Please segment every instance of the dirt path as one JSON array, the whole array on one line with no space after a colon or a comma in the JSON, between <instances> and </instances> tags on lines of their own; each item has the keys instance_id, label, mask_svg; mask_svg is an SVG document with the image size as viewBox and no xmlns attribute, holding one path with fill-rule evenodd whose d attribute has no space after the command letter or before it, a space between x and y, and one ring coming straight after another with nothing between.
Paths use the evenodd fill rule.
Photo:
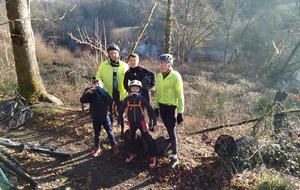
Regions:
<instances>
[{"instance_id":1,"label":"dirt path","mask_svg":"<svg viewBox=\"0 0 300 190\"><path fill-rule=\"evenodd\" d=\"M24 151L21 153L15 153L10 151L22 164L22 168L26 170L40 185L42 189L99 189L103 188L114 189L152 189L161 187L162 176L156 174L160 173L168 167L164 160L165 157L161 157L157 168L151 170L148 166L148 158L145 152L141 151L134 163L126 164L124 162L128 154L128 150L124 141L120 139L119 132L115 131L117 141L120 151L118 155L114 156L109 144L102 144L102 152L100 156L95 158L91 157L92 145L92 137L91 122L89 117L83 117L79 111L72 111L68 110L63 114L47 116L43 117L44 122L50 123L55 121L61 125L50 129L48 127L44 129L38 125L39 121L37 118L29 124L34 128L29 130L29 125L14 131L7 131L3 122L0 131L2 137L9 138L14 141L30 144L35 144L56 145L59 151L63 151L72 154L72 158L65 160L49 157ZM31 189L23 182L20 183L18 178L18 182L22 185L18 187L25 189ZM102 131L101 138L103 140L106 136ZM164 184L162 185L167 187L170 185Z\"/></svg>"},{"instance_id":2,"label":"dirt path","mask_svg":"<svg viewBox=\"0 0 300 190\"><path fill-rule=\"evenodd\" d=\"M58 190L75 190L126 189L197 189L201 190L212 189L250 189L251 184L241 184L239 180L253 179L255 172L246 171L241 174L232 175L228 170L224 161L214 153L214 136L201 135L187 136L186 133L187 128L183 125L177 126L177 134L179 142L179 155L180 163L176 169L172 171L168 170L168 155L170 152L166 148L168 144L164 127L159 121L160 129L157 133L151 133L156 142L156 146L160 147L158 151L158 165L153 169L149 169L148 164L148 158L145 152L141 149L134 163L125 164L125 159L128 154L128 148L125 141L120 138L120 132L114 128L116 138L120 152L117 156L114 156L110 146L106 144L102 144L102 152L99 157L93 158L91 154L93 143L93 134L90 117L82 115L79 109L64 108L54 112L47 111L47 106L43 106L43 113L34 112L34 119L25 127L9 132L5 126L5 122L0 124L0 137L5 138L9 138L14 141L32 144L57 145L59 151L63 151L72 154L71 159L58 159L24 151L18 154L12 150L7 149L21 164L21 168L27 171L27 173L35 179L43 190L53 189ZM27 190L32 189L25 181L12 175L11 181L18 184L18 188ZM298 179L290 178L294 185L299 188ZM105 139L106 135L102 132L101 139Z\"/></svg>"}]
</instances>

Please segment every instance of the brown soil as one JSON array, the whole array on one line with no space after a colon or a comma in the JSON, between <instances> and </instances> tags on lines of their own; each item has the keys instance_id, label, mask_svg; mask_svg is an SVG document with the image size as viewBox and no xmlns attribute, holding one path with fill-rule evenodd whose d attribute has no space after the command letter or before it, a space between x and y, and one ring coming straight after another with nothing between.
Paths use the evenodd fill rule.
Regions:
<instances>
[{"instance_id":1,"label":"brown soil","mask_svg":"<svg viewBox=\"0 0 300 190\"><path fill-rule=\"evenodd\" d=\"M183 129L183 125L178 126L178 134L180 149L180 164L175 170L171 171L168 168L169 159L168 158L169 151L163 149L167 143L164 127L160 126L159 132L151 133L155 140L158 147L158 165L153 169L149 169L148 164L148 157L142 146L134 163L125 164L125 159L128 154L127 142L120 138L120 132L116 129L114 129L120 153L114 156L109 144L102 144L102 154L94 159L91 155L93 140L93 134L90 117L83 114L78 107L60 109L64 111L57 114L47 114L47 112L40 115L34 115L34 119L26 126L13 131L7 131L5 121L1 125L1 137L8 138L14 141L30 144L37 144L54 145L58 147L58 150L72 154L71 159L61 159L49 157L28 151L24 151L20 153L7 149L21 163L20 167L39 183L41 189L178 189L196 189L208 189L205 187L212 186L219 189L229 184L230 178L229 174L220 169L221 166L219 158L212 152L212 141L206 141L206 144L191 137L187 137ZM31 189L31 187L19 177L17 181L19 189ZM101 139L105 138L104 130L102 130ZM200 150L206 148L206 155ZM217 181L224 181L221 183L214 183Z\"/></svg>"},{"instance_id":2,"label":"brown soil","mask_svg":"<svg viewBox=\"0 0 300 190\"><path fill-rule=\"evenodd\" d=\"M102 154L94 159L91 155L93 142L93 134L90 117L83 114L79 107L59 108L60 112L55 114L46 111L42 114L35 114L33 120L25 127L12 131L6 131L5 122L1 123L1 137L9 138L14 141L30 144L37 144L56 145L58 150L72 154L71 159L59 159L25 151L18 153L8 149L21 164L21 168L25 170L29 175L37 181L42 189L89 189L93 190L100 189L210 189L248 189L247 184L237 183L232 183L232 179L239 176L233 175L226 169L224 161L214 153L214 139L210 139L207 135L201 135L187 136L184 124L177 127L177 132L179 141L180 151L179 157L180 163L175 170L168 170L168 155L170 152L166 148L167 142L164 127L160 123L160 130L154 133L151 133L158 147L158 165L153 169L149 169L147 156L142 147L134 163L125 164L125 159L128 154L128 148L125 141L120 138L120 132L116 129L114 129L120 153L114 157L110 145L102 144ZM18 184L19 189L33 189L24 181L20 177L15 177L11 180ZM101 139L105 138L104 130L102 130ZM46 109L46 105L39 105Z\"/></svg>"}]
</instances>

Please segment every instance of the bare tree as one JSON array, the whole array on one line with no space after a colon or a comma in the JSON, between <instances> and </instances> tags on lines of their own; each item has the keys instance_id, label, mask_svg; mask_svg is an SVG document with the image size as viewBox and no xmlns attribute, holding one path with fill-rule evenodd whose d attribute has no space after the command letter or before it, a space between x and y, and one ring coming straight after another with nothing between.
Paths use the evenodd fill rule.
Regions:
<instances>
[{"instance_id":1,"label":"bare tree","mask_svg":"<svg viewBox=\"0 0 300 190\"><path fill-rule=\"evenodd\" d=\"M93 66L90 68L93 70L97 69L99 65L99 62L103 62L104 60L108 58L108 54L106 50L107 42L106 43L105 26L104 21L102 22L103 26L103 35L101 32L99 28L98 18L96 18L95 21L95 30L93 35L90 35L87 30L86 27L80 28L78 26L79 37L74 36L71 32L68 32L68 34L76 43L85 45L89 47L94 53L92 56L93 56Z\"/></svg>"},{"instance_id":2,"label":"bare tree","mask_svg":"<svg viewBox=\"0 0 300 190\"><path fill-rule=\"evenodd\" d=\"M294 0L295 2L296 8L297 6L298 12L299 12L300 8L300 0ZM299 13L298 13L298 14L299 14Z\"/></svg>"},{"instance_id":3,"label":"bare tree","mask_svg":"<svg viewBox=\"0 0 300 190\"><path fill-rule=\"evenodd\" d=\"M133 53L135 50L137 46L137 45L141 38L145 30L149 24L150 23L153 12L157 4L158 3L155 3L151 10L151 12L150 12L148 17L145 23L142 28L142 29L139 34L135 42L134 43L130 52Z\"/></svg>"},{"instance_id":4,"label":"bare tree","mask_svg":"<svg viewBox=\"0 0 300 190\"><path fill-rule=\"evenodd\" d=\"M9 20L9 27L11 35L13 51L17 76L18 84L18 89L21 94L26 98L32 100L37 100L48 101L59 104L62 104L62 102L53 96L48 94L45 89L44 85L41 78L37 61L35 51L35 44L34 35L31 27L30 12L30 0L6 0L6 4L7 16Z\"/></svg>"},{"instance_id":5,"label":"bare tree","mask_svg":"<svg viewBox=\"0 0 300 190\"><path fill-rule=\"evenodd\" d=\"M176 54L178 59L182 61L186 61L188 54L200 44L204 40L209 36L216 30L218 26L217 24L221 16L215 9L214 5L209 2L211 1L195 0L177 0L175 4L175 14L176 18L174 30L174 35L176 40L175 43L175 48Z\"/></svg>"},{"instance_id":6,"label":"bare tree","mask_svg":"<svg viewBox=\"0 0 300 190\"><path fill-rule=\"evenodd\" d=\"M80 38L75 37L71 32L68 33L72 40L74 40L76 43L88 45L92 50L96 50L96 57L98 57L98 51L100 55L100 62L102 62L102 60L104 54L107 59L108 55L106 51L106 35L102 40L98 25L98 19L99 18L95 19L95 32L94 37L90 36L87 31L85 26L83 29L78 28L79 34L80 34ZM155 8L158 5L155 3L150 12L148 16L146 21L141 28L141 30L139 33L137 38L133 44L130 53L133 53L135 50L147 27L151 21L151 18ZM104 34L105 36L105 26L103 21ZM103 46L102 41L105 41L104 45ZM99 59L94 59L98 62L99 62Z\"/></svg>"},{"instance_id":7,"label":"bare tree","mask_svg":"<svg viewBox=\"0 0 300 190\"><path fill-rule=\"evenodd\" d=\"M224 59L223 57L224 64L226 64L230 62L231 61L227 61L227 54L229 43L230 34L232 25L236 16L237 8L238 4L237 0L233 5L232 10L230 12L230 19L227 29L226 41L224 53ZM231 57L233 57L232 55Z\"/></svg>"},{"instance_id":8,"label":"bare tree","mask_svg":"<svg viewBox=\"0 0 300 190\"><path fill-rule=\"evenodd\" d=\"M282 76L286 73L290 73L292 74L300 70L299 61L292 62L292 61L295 57L295 55L300 46L300 39L297 44L295 46L290 54L287 59L281 67L275 76L271 84L276 84Z\"/></svg>"}]
</instances>

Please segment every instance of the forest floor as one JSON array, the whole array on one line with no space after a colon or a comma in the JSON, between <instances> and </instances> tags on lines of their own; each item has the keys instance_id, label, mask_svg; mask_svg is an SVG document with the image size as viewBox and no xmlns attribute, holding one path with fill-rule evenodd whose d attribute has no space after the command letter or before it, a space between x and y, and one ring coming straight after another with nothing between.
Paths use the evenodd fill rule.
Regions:
<instances>
[{"instance_id":1,"label":"forest floor","mask_svg":"<svg viewBox=\"0 0 300 190\"><path fill-rule=\"evenodd\" d=\"M165 128L159 118L158 120L159 130L155 132L150 132L156 144L158 162L156 168L149 169L149 159L142 146L135 161L129 164L125 164L125 160L128 155L128 142L120 137L120 132L116 127L116 122L113 128L120 153L114 157L110 144L101 143L102 153L94 159L91 155L93 148L93 131L90 116L85 115L82 111L76 95L74 95L74 91L64 87L68 91L61 96L76 105L66 105L58 107L51 104L36 102L32 107L34 115L32 120L25 126L17 130L7 131L6 122L0 123L0 137L27 144L57 145L59 151L72 154L72 158L64 159L55 158L28 151L16 152L11 149L5 149L15 157L21 164L21 168L37 181L41 189L46 190L50 189L61 190L73 190L132 189L179 189L218 190L222 189L241 190L251 190L264 173L273 174L288 178L292 185L292 189L300 189L299 178L287 174L284 170L280 171L263 165L250 169L238 172L225 160L217 155L213 149L218 136L225 133L238 137L244 134L248 126L244 125L196 135L188 135L187 133L211 127L217 123L218 116L210 115L202 123L195 112L197 108L195 101L203 102L201 105L209 107L216 104L209 104L212 93L205 89L217 84L215 80L226 81L234 86L233 90L237 95L239 102L243 102L243 95L250 95L245 98L247 104L252 99L258 100L257 92L247 91L242 79L241 89L237 88L238 78L231 78L227 75L217 73L215 69L208 74L197 67L186 65L180 68L185 81L185 90L190 93L186 97L186 110L185 121L176 127L179 147L179 164L174 170L170 170L168 166L169 162L168 158L171 152L168 148L168 139ZM225 111L227 117L233 121L240 119L237 113L246 113L248 104L241 106L236 106L234 111ZM33 189L25 181L15 175L9 175L11 181L20 189ZM214 95L219 97L227 89L217 86L213 89L220 90ZM103 129L100 136L102 141L107 137ZM201 96L195 96L200 91L202 92ZM207 82L212 78L214 82ZM249 81L246 86L251 86ZM59 91L53 88L53 92Z\"/></svg>"},{"instance_id":2,"label":"forest floor","mask_svg":"<svg viewBox=\"0 0 300 190\"><path fill-rule=\"evenodd\" d=\"M250 189L255 180L255 175L249 171L245 171L241 174L232 174L227 168L225 162L214 151L214 147L215 139L209 139L207 135L198 135L188 136L184 129L184 125L179 125L177 129L180 151L179 158L181 163L173 170L169 170L168 165L169 161L168 156L169 152L165 145L168 144L166 138L164 127L160 123L160 130L154 133L151 133L159 148L158 163L155 168L149 170L148 161L148 157L141 147L138 156L133 163L125 164L125 159L128 154L128 148L125 141L120 138L120 132L114 129L120 153L114 156L109 144L102 144L102 154L94 159L91 155L93 147L93 136L91 122L91 118L82 113L80 109L75 107L69 108L56 108L56 113L47 110L53 109L44 105L36 105L35 110L39 106L43 106L45 112L42 114L35 115L34 119L25 127L12 131L6 131L5 123L1 123L1 138L9 138L14 141L31 144L57 145L58 150L72 154L72 157L68 159L59 159L25 151L18 153L11 150L7 149L21 164L21 168L37 181L41 189L56 189L60 190L87 189L93 190L100 189L201 189ZM19 178L14 177L12 181L18 184L18 189L33 189L26 182ZM106 136L102 130L101 139L103 140ZM297 178L294 178L294 185L297 185Z\"/></svg>"},{"instance_id":3,"label":"forest floor","mask_svg":"<svg viewBox=\"0 0 300 190\"><path fill-rule=\"evenodd\" d=\"M187 136L184 130L184 125L178 125L177 130L180 153L179 155L180 163L174 170L170 170L168 166L169 161L168 156L170 153L165 145L168 145L164 128L161 124L159 130L152 134L158 148L158 163L155 168L149 169L148 163L149 159L142 147L140 150L138 156L133 163L125 164L125 160L128 154L127 142L120 138L120 132L114 128L116 138L120 152L118 155L114 156L112 151L110 145L102 143L102 154L94 159L91 155L93 147L93 134L90 117L83 114L79 107L65 108L55 108L57 113L46 111L52 109L44 105L37 105L32 109L36 109L40 106L45 109L43 114L35 115L33 120L26 126L13 131L7 131L4 121L1 125L0 133L2 138L9 138L14 141L27 144L35 144L54 145L58 147L58 150L72 154L72 157L68 159L61 159L49 157L28 151L24 151L20 153L7 149L21 164L21 168L37 181L41 189L124 189L225 189L230 187L232 189L244 189L231 183L232 177L231 173L225 169L224 161L217 156L214 152L214 139L209 139L204 134L201 139L198 135L192 136ZM32 189L26 182L19 178L14 178L18 184L18 188L23 189ZM107 136L102 129L101 138L103 140Z\"/></svg>"}]
</instances>

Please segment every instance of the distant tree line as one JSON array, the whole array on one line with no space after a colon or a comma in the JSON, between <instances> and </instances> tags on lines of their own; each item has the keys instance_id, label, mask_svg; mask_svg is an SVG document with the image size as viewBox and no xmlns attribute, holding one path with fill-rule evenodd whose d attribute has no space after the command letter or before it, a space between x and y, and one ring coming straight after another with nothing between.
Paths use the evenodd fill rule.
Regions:
<instances>
[{"instance_id":1,"label":"distant tree line","mask_svg":"<svg viewBox=\"0 0 300 190\"><path fill-rule=\"evenodd\" d=\"M102 35L106 37L109 43L117 39L111 39L111 31L116 28L125 27L141 26L147 17L151 8L155 3L156 1L150 0L144 1L134 0L129 1L115 0L108 1L102 0L91 0L87 1L81 0L65 1L67 0L53 1L47 1L33 0L31 4L32 14L32 18L37 18L32 21L33 28L35 32L42 33L46 41L51 43L54 45L62 45L67 47L72 50L74 50L76 45L67 34L71 32L78 35L78 27L84 27L91 36L95 33L95 19L99 20L99 29L102 33ZM164 12L162 9L167 5L163 5L160 1L152 17L151 27L155 28L158 27L163 27ZM58 19L64 15L64 18Z\"/></svg>"},{"instance_id":2,"label":"distant tree line","mask_svg":"<svg viewBox=\"0 0 300 190\"><path fill-rule=\"evenodd\" d=\"M223 60L224 64L238 65L243 64L248 64L258 76L264 75L267 79L276 83L283 78L295 77L300 67L299 56L297 52L298 46L300 11L299 0L254 0L250 1L244 0L176 0L174 4L173 26L170 52L174 54L179 62L184 62L188 60L188 56L204 47L215 47L224 52ZM125 39L125 35L119 33L119 38L112 34L112 30L124 27L141 27L152 6L157 2L157 7L152 15L152 19L143 39L147 42L163 42L168 1L140 0L125 1L121 0L91 0L87 1L83 0L31 0L31 19L34 32L42 34L46 42L54 48L58 46L64 46L73 51L79 45L68 36L69 32L79 36L78 29L83 27L89 35L93 36L97 30L108 43L114 42L119 43L132 43L135 39ZM99 25L94 25L97 18Z\"/></svg>"}]
</instances>

